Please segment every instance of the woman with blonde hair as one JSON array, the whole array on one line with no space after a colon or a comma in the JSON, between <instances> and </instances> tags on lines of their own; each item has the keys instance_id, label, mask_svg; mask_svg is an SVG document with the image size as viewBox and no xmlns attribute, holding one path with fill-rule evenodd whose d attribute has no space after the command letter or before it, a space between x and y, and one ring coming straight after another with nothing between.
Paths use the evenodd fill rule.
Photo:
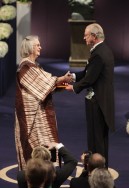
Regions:
<instances>
[{"instance_id":1,"label":"woman with blonde hair","mask_svg":"<svg viewBox=\"0 0 129 188\"><path fill-rule=\"evenodd\" d=\"M48 142L58 142L58 134L57 127L56 116L52 99L52 94L58 85L62 85L62 84L70 82L72 79L72 75L68 72L63 76L60 77L54 76L50 73L45 71L44 69L40 67L36 61L40 54L41 48L40 42L38 36L26 36L22 42L21 47L21 55L22 59L19 65L16 76L16 106L15 104L16 113L15 139L16 145L17 154L19 169L21 170L25 169L27 160L31 158L31 153L33 149L37 146L42 145L47 145Z\"/></svg>"}]
</instances>

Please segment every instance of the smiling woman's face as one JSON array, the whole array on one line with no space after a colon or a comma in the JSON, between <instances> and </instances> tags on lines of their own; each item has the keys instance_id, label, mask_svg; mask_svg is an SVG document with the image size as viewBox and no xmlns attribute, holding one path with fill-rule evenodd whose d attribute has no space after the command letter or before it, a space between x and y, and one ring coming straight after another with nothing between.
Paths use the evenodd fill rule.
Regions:
<instances>
[{"instance_id":1,"label":"smiling woman's face","mask_svg":"<svg viewBox=\"0 0 129 188\"><path fill-rule=\"evenodd\" d=\"M36 39L34 40L33 49L33 54L36 58L37 57L40 55L41 48L42 50L40 43L38 39Z\"/></svg>"}]
</instances>

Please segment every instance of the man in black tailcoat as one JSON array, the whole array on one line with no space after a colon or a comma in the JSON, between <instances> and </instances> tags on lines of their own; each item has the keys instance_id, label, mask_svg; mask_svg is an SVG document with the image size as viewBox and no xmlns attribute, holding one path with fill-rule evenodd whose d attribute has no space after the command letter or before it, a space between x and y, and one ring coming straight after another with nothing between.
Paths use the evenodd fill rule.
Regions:
<instances>
[{"instance_id":1,"label":"man in black tailcoat","mask_svg":"<svg viewBox=\"0 0 129 188\"><path fill-rule=\"evenodd\" d=\"M109 47L105 44L104 40L105 38L103 30L101 26L95 23L89 25L85 28L84 39L86 43L90 48L91 55L84 70L80 72L73 74L73 80L75 81L73 85L66 86L66 90L73 91L78 94L84 89L87 89L85 100L86 109L87 127L87 137L88 149L94 153L99 153L105 157L106 161L106 167L108 167L108 137L109 129L114 132L114 85L113 81L114 73L114 58L112 52Z\"/></svg>"}]
</instances>

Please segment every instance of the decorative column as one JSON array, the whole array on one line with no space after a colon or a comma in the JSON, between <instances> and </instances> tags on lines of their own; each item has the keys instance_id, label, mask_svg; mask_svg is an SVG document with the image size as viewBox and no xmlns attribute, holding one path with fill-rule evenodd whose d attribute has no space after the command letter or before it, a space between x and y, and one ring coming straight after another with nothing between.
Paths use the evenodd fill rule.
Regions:
<instances>
[{"instance_id":1,"label":"decorative column","mask_svg":"<svg viewBox=\"0 0 129 188\"><path fill-rule=\"evenodd\" d=\"M21 2L17 1L17 63L18 65L21 59L20 54L20 48L22 40L26 37L26 36L31 34L31 7L32 3L30 2Z\"/></svg>"},{"instance_id":2,"label":"decorative column","mask_svg":"<svg viewBox=\"0 0 129 188\"><path fill-rule=\"evenodd\" d=\"M70 66L77 67L81 67L86 65L87 59L88 59L90 55L90 51L88 46L86 44L84 40L84 31L86 26L90 24L95 22L95 20L75 20L69 19L68 22L70 23L71 29L71 45L70 43L71 49L71 54L69 60Z\"/></svg>"},{"instance_id":3,"label":"decorative column","mask_svg":"<svg viewBox=\"0 0 129 188\"><path fill-rule=\"evenodd\" d=\"M68 20L69 24L70 22L71 32L71 54L69 60L70 66L85 66L88 58L89 58L90 54L90 50L88 46L86 44L84 40L84 33L86 26L90 24L95 22L94 17L94 0L68 0L68 2L71 14L71 19Z\"/></svg>"}]
</instances>

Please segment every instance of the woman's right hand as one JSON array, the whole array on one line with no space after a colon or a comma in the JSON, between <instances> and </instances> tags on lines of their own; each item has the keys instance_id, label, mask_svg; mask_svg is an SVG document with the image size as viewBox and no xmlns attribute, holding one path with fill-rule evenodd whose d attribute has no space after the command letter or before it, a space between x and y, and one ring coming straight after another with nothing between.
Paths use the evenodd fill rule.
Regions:
<instances>
[{"instance_id":1,"label":"woman's right hand","mask_svg":"<svg viewBox=\"0 0 129 188\"><path fill-rule=\"evenodd\" d=\"M57 78L56 86L57 85L69 85L67 84L73 81L73 77L71 73L68 71L65 75Z\"/></svg>"},{"instance_id":2,"label":"woman's right hand","mask_svg":"<svg viewBox=\"0 0 129 188\"><path fill-rule=\"evenodd\" d=\"M64 82L69 83L71 83L73 81L73 77L71 73L70 72L69 70L64 76Z\"/></svg>"}]
</instances>

